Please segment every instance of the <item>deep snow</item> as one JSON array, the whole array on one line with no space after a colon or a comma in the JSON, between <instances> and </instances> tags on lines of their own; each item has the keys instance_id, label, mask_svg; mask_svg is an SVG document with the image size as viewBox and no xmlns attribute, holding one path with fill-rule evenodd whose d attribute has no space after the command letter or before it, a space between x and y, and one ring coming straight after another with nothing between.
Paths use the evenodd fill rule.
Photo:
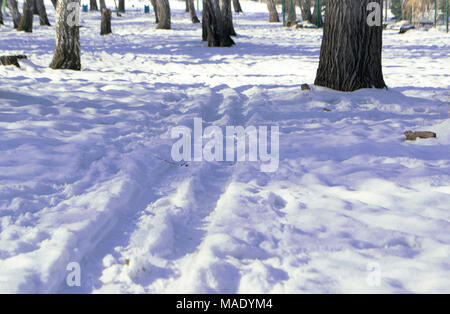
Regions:
<instances>
[{"instance_id":1,"label":"deep snow","mask_svg":"<svg viewBox=\"0 0 450 314\"><path fill-rule=\"evenodd\" d=\"M0 28L0 55L21 53L29 56L20 69L0 66L0 292L134 292L233 293L364 292L450 292L450 118L450 35L434 31L411 31L401 36L394 31L384 32L383 70L389 90L363 90L348 94L313 86L311 91L300 91L301 83L313 84L320 50L321 31L288 29L268 22L266 4L242 1L243 15L235 15L236 47L220 49L204 47L200 25L191 24L183 2L171 1L173 30L154 30L153 16L131 11L119 19L113 16L113 36L99 37L99 16L95 12L81 15L82 72L49 70L54 44L54 28L39 27L36 17L33 35L13 31L9 16ZM280 165L277 173L261 173L258 163L190 162L186 168L171 162L171 127L192 125L196 117L201 117L205 125L280 125ZM81 262L81 287L66 286L67 266L71 262ZM437 139L404 142L403 131L424 130L437 132ZM369 281L374 266L381 274L380 286ZM54 10L47 4L50 20L54 24ZM137 9L144 3L133 3Z\"/></svg>"}]
</instances>

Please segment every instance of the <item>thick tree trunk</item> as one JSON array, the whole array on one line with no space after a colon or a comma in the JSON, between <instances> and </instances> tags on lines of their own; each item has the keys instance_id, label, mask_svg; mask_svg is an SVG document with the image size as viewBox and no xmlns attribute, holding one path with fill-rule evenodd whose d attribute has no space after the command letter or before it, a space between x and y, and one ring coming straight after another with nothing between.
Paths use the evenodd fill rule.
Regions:
<instances>
[{"instance_id":1,"label":"thick tree trunk","mask_svg":"<svg viewBox=\"0 0 450 314\"><path fill-rule=\"evenodd\" d=\"M200 22L198 18L196 13L194 4L194 0L187 0L188 6L188 10L190 13L190 15L192 23L200 23Z\"/></svg>"},{"instance_id":2,"label":"thick tree trunk","mask_svg":"<svg viewBox=\"0 0 450 314\"><path fill-rule=\"evenodd\" d=\"M287 14L287 25L285 26L292 26L296 24L296 19L295 4L295 0L284 0L285 2L285 6Z\"/></svg>"},{"instance_id":3,"label":"thick tree trunk","mask_svg":"<svg viewBox=\"0 0 450 314\"><path fill-rule=\"evenodd\" d=\"M118 11L122 13L125 13L125 0L119 0L119 2Z\"/></svg>"},{"instance_id":4,"label":"thick tree trunk","mask_svg":"<svg viewBox=\"0 0 450 314\"><path fill-rule=\"evenodd\" d=\"M14 27L15 28L17 29L20 21L21 19L21 15L18 9L18 4L16 0L7 0L7 8L11 11Z\"/></svg>"},{"instance_id":5,"label":"thick tree trunk","mask_svg":"<svg viewBox=\"0 0 450 314\"><path fill-rule=\"evenodd\" d=\"M320 7L318 11L317 4L314 5L314 10L312 16L312 18L313 24L317 25L319 27L323 27L323 19L321 9Z\"/></svg>"},{"instance_id":6,"label":"thick tree trunk","mask_svg":"<svg viewBox=\"0 0 450 314\"><path fill-rule=\"evenodd\" d=\"M319 64L315 84L341 91L354 91L363 88L386 88L382 72L382 26L369 26L367 21L368 15L367 4L374 1L383 6L383 0L328 0L326 10L326 17Z\"/></svg>"},{"instance_id":7,"label":"thick tree trunk","mask_svg":"<svg viewBox=\"0 0 450 314\"><path fill-rule=\"evenodd\" d=\"M23 14L19 22L19 24L17 30L19 31L23 31L31 33L32 32L33 24L34 1L35 0L26 0L23 5Z\"/></svg>"},{"instance_id":8,"label":"thick tree trunk","mask_svg":"<svg viewBox=\"0 0 450 314\"><path fill-rule=\"evenodd\" d=\"M58 0L56 16L56 46L52 63L51 63L50 67L54 69L62 69L81 70L80 54L81 55L79 30L78 18L74 12L77 6L79 11L80 0Z\"/></svg>"},{"instance_id":9,"label":"thick tree trunk","mask_svg":"<svg viewBox=\"0 0 450 314\"><path fill-rule=\"evenodd\" d=\"M204 41L207 41L209 47L229 47L235 44L233 40L232 40L228 31L224 24L223 15L220 8L219 0L203 0L203 5L202 26L203 32L202 36Z\"/></svg>"},{"instance_id":10,"label":"thick tree trunk","mask_svg":"<svg viewBox=\"0 0 450 314\"><path fill-rule=\"evenodd\" d=\"M100 0L100 10L107 9L106 5L105 0Z\"/></svg>"},{"instance_id":11,"label":"thick tree trunk","mask_svg":"<svg viewBox=\"0 0 450 314\"><path fill-rule=\"evenodd\" d=\"M243 12L240 4L239 0L233 0L233 7L235 12L237 13L241 13Z\"/></svg>"},{"instance_id":12,"label":"thick tree trunk","mask_svg":"<svg viewBox=\"0 0 450 314\"><path fill-rule=\"evenodd\" d=\"M272 23L280 22L278 13L276 7L276 1L274 0L266 0L267 2L268 9L269 13L269 22Z\"/></svg>"},{"instance_id":13,"label":"thick tree trunk","mask_svg":"<svg viewBox=\"0 0 450 314\"><path fill-rule=\"evenodd\" d=\"M169 0L156 0L157 12L158 18L158 22L157 29L171 29L171 12L169 2Z\"/></svg>"},{"instance_id":14,"label":"thick tree trunk","mask_svg":"<svg viewBox=\"0 0 450 314\"><path fill-rule=\"evenodd\" d=\"M231 0L220 0L221 10L222 13L225 30L230 36L236 36L236 32L235 32L233 24L232 15Z\"/></svg>"},{"instance_id":15,"label":"thick tree trunk","mask_svg":"<svg viewBox=\"0 0 450 314\"><path fill-rule=\"evenodd\" d=\"M39 15L40 19L40 25L43 26L51 26L51 25L48 19L46 9L43 0L35 0L34 4L38 15Z\"/></svg>"},{"instance_id":16,"label":"thick tree trunk","mask_svg":"<svg viewBox=\"0 0 450 314\"><path fill-rule=\"evenodd\" d=\"M112 33L111 26L111 17L112 13L111 10L107 9L102 9L101 14L101 35L107 35Z\"/></svg>"},{"instance_id":17,"label":"thick tree trunk","mask_svg":"<svg viewBox=\"0 0 450 314\"><path fill-rule=\"evenodd\" d=\"M156 1L158 0L151 0L151 3L154 10L155 16L155 23L159 23L158 14L158 9Z\"/></svg>"},{"instance_id":18,"label":"thick tree trunk","mask_svg":"<svg viewBox=\"0 0 450 314\"><path fill-rule=\"evenodd\" d=\"M299 0L299 5L301 9L302 15L302 19L303 21L307 21L311 23L313 22L311 10L311 0Z\"/></svg>"},{"instance_id":19,"label":"thick tree trunk","mask_svg":"<svg viewBox=\"0 0 450 314\"><path fill-rule=\"evenodd\" d=\"M90 11L99 11L98 4L97 5L97 0L90 0Z\"/></svg>"}]
</instances>

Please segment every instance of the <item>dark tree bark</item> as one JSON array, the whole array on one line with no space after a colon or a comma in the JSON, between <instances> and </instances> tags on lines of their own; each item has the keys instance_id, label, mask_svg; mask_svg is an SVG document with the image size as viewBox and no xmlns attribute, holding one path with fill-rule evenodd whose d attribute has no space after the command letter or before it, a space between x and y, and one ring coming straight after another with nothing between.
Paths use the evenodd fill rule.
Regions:
<instances>
[{"instance_id":1,"label":"dark tree bark","mask_svg":"<svg viewBox=\"0 0 450 314\"><path fill-rule=\"evenodd\" d=\"M272 23L280 22L278 13L276 7L276 1L274 0L266 0L269 12L269 22Z\"/></svg>"},{"instance_id":2,"label":"dark tree bark","mask_svg":"<svg viewBox=\"0 0 450 314\"><path fill-rule=\"evenodd\" d=\"M203 40L208 42L208 47L229 47L235 44L231 38L227 28L225 27L222 13L219 4L219 0L203 0L202 28L203 31L202 36Z\"/></svg>"},{"instance_id":3,"label":"dark tree bark","mask_svg":"<svg viewBox=\"0 0 450 314\"><path fill-rule=\"evenodd\" d=\"M200 23L200 22L198 18L196 13L194 4L194 0L187 0L188 6L188 11L189 11L192 23Z\"/></svg>"},{"instance_id":4,"label":"dark tree bark","mask_svg":"<svg viewBox=\"0 0 450 314\"><path fill-rule=\"evenodd\" d=\"M26 0L23 5L23 14L19 22L19 24L17 30L20 31L24 31L30 33L32 32L33 24L34 1L35 0Z\"/></svg>"},{"instance_id":5,"label":"dark tree bark","mask_svg":"<svg viewBox=\"0 0 450 314\"><path fill-rule=\"evenodd\" d=\"M323 27L323 19L321 9L321 7L318 11L317 5L318 4L314 5L314 10L312 16L312 20L313 24L317 25L319 27ZM322 0L321 3L323 2Z\"/></svg>"},{"instance_id":6,"label":"dark tree bark","mask_svg":"<svg viewBox=\"0 0 450 314\"><path fill-rule=\"evenodd\" d=\"M14 27L15 28L17 29L20 21L21 19L21 15L18 9L18 4L16 0L7 0L7 8L11 11Z\"/></svg>"},{"instance_id":7,"label":"dark tree bark","mask_svg":"<svg viewBox=\"0 0 450 314\"><path fill-rule=\"evenodd\" d=\"M285 2L285 6L287 14L287 17L286 26L292 26L296 24L296 19L295 4L295 0L284 0Z\"/></svg>"},{"instance_id":8,"label":"dark tree bark","mask_svg":"<svg viewBox=\"0 0 450 314\"><path fill-rule=\"evenodd\" d=\"M158 9L157 5L156 0L151 0L151 3L154 10L155 16L155 22L156 24L159 23L158 14Z\"/></svg>"},{"instance_id":9,"label":"dark tree bark","mask_svg":"<svg viewBox=\"0 0 450 314\"><path fill-rule=\"evenodd\" d=\"M233 7L235 12L237 13L241 13L243 12L240 4L239 0L233 0Z\"/></svg>"},{"instance_id":10,"label":"dark tree bark","mask_svg":"<svg viewBox=\"0 0 450 314\"><path fill-rule=\"evenodd\" d=\"M81 55L79 30L78 18L74 12L76 6L80 7L80 0L58 0L56 16L56 46L52 63L51 63L50 67L54 69L62 69L81 70L80 54Z\"/></svg>"},{"instance_id":11,"label":"dark tree bark","mask_svg":"<svg viewBox=\"0 0 450 314\"><path fill-rule=\"evenodd\" d=\"M106 5L105 0L100 0L100 10L107 9Z\"/></svg>"},{"instance_id":12,"label":"dark tree bark","mask_svg":"<svg viewBox=\"0 0 450 314\"><path fill-rule=\"evenodd\" d=\"M0 25L4 25L2 11L2 6L0 1Z\"/></svg>"},{"instance_id":13,"label":"dark tree bark","mask_svg":"<svg viewBox=\"0 0 450 314\"><path fill-rule=\"evenodd\" d=\"M56 11L57 4L57 0L51 0L53 6Z\"/></svg>"},{"instance_id":14,"label":"dark tree bark","mask_svg":"<svg viewBox=\"0 0 450 314\"><path fill-rule=\"evenodd\" d=\"M220 0L221 9L223 21L225 29L225 32L229 34L231 36L236 36L236 32L235 32L233 24L232 15L231 0Z\"/></svg>"},{"instance_id":15,"label":"dark tree bark","mask_svg":"<svg viewBox=\"0 0 450 314\"><path fill-rule=\"evenodd\" d=\"M301 9L302 15L302 19L303 21L307 21L311 23L313 22L311 10L311 0L299 0L299 5Z\"/></svg>"},{"instance_id":16,"label":"dark tree bark","mask_svg":"<svg viewBox=\"0 0 450 314\"><path fill-rule=\"evenodd\" d=\"M111 17L112 13L111 10L107 9L102 9L101 14L101 35L107 35L112 33L111 26Z\"/></svg>"},{"instance_id":17,"label":"dark tree bark","mask_svg":"<svg viewBox=\"0 0 450 314\"><path fill-rule=\"evenodd\" d=\"M171 12L169 2L169 0L156 0L157 11L158 19L157 29L171 29Z\"/></svg>"},{"instance_id":18,"label":"dark tree bark","mask_svg":"<svg viewBox=\"0 0 450 314\"><path fill-rule=\"evenodd\" d=\"M90 0L90 11L99 11L98 4L97 5L97 0Z\"/></svg>"},{"instance_id":19,"label":"dark tree bark","mask_svg":"<svg viewBox=\"0 0 450 314\"><path fill-rule=\"evenodd\" d=\"M51 25L48 19L46 9L43 0L35 0L34 5L38 15L39 15L40 19L40 25L43 26L51 26Z\"/></svg>"},{"instance_id":20,"label":"dark tree bark","mask_svg":"<svg viewBox=\"0 0 450 314\"><path fill-rule=\"evenodd\" d=\"M119 0L119 2L118 11L122 13L125 13L125 0Z\"/></svg>"},{"instance_id":21,"label":"dark tree bark","mask_svg":"<svg viewBox=\"0 0 450 314\"><path fill-rule=\"evenodd\" d=\"M367 19L371 12L367 11L367 3L375 1L382 7L384 0L328 0L326 8L326 17L319 64L315 84L341 91L354 91L363 88L386 88L382 72L382 26L369 26Z\"/></svg>"},{"instance_id":22,"label":"dark tree bark","mask_svg":"<svg viewBox=\"0 0 450 314\"><path fill-rule=\"evenodd\" d=\"M185 11L185 12L189 12L189 0L185 0L185 6L186 4Z\"/></svg>"}]
</instances>

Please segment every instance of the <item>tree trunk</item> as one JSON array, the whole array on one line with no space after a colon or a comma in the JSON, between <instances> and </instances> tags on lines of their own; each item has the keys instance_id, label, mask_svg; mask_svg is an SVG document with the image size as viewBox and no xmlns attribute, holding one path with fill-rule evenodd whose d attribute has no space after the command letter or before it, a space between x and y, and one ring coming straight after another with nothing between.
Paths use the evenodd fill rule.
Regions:
<instances>
[{"instance_id":1,"label":"tree trunk","mask_svg":"<svg viewBox=\"0 0 450 314\"><path fill-rule=\"evenodd\" d=\"M2 11L2 6L0 2L0 25L4 25Z\"/></svg>"},{"instance_id":2,"label":"tree trunk","mask_svg":"<svg viewBox=\"0 0 450 314\"><path fill-rule=\"evenodd\" d=\"M119 2L118 11L122 13L125 13L125 0L119 0Z\"/></svg>"},{"instance_id":3,"label":"tree trunk","mask_svg":"<svg viewBox=\"0 0 450 314\"><path fill-rule=\"evenodd\" d=\"M296 24L296 19L295 4L295 0L284 0L285 2L285 6L287 14L288 12L287 19L287 25L285 26L292 26Z\"/></svg>"},{"instance_id":4,"label":"tree trunk","mask_svg":"<svg viewBox=\"0 0 450 314\"><path fill-rule=\"evenodd\" d=\"M219 0L203 0L202 28L203 32L202 34L203 40L208 42L208 47L229 47L235 44L233 40L232 40L228 31L225 27L222 13L220 9Z\"/></svg>"},{"instance_id":5,"label":"tree trunk","mask_svg":"<svg viewBox=\"0 0 450 314\"><path fill-rule=\"evenodd\" d=\"M35 8L40 18L40 25L43 26L51 26L51 25L48 19L46 9L43 0L35 0L34 4L35 6Z\"/></svg>"},{"instance_id":6,"label":"tree trunk","mask_svg":"<svg viewBox=\"0 0 450 314\"><path fill-rule=\"evenodd\" d=\"M100 10L107 9L106 5L105 0L100 0Z\"/></svg>"},{"instance_id":7,"label":"tree trunk","mask_svg":"<svg viewBox=\"0 0 450 314\"><path fill-rule=\"evenodd\" d=\"M227 33L231 36L236 36L236 32L235 32L233 24L232 15L231 0L220 0L221 9L223 21L226 33Z\"/></svg>"},{"instance_id":8,"label":"tree trunk","mask_svg":"<svg viewBox=\"0 0 450 314\"><path fill-rule=\"evenodd\" d=\"M151 3L154 10L155 16L155 23L159 23L158 14L158 9L157 5L156 0L151 0Z\"/></svg>"},{"instance_id":9,"label":"tree trunk","mask_svg":"<svg viewBox=\"0 0 450 314\"><path fill-rule=\"evenodd\" d=\"M26 0L23 5L23 14L19 22L19 24L17 30L20 31L24 31L30 33L32 32L33 24L34 1L35 0Z\"/></svg>"},{"instance_id":10,"label":"tree trunk","mask_svg":"<svg viewBox=\"0 0 450 314\"><path fill-rule=\"evenodd\" d=\"M299 5L301 9L302 15L302 21L307 21L311 23L313 22L311 10L311 0L299 0Z\"/></svg>"},{"instance_id":11,"label":"tree trunk","mask_svg":"<svg viewBox=\"0 0 450 314\"><path fill-rule=\"evenodd\" d=\"M235 12L237 13L241 13L243 12L240 4L239 0L233 0L233 7Z\"/></svg>"},{"instance_id":12,"label":"tree trunk","mask_svg":"<svg viewBox=\"0 0 450 314\"><path fill-rule=\"evenodd\" d=\"M14 28L18 28L19 23L21 19L21 15L18 9L18 4L16 0L7 0L7 7L11 12L14 25Z\"/></svg>"},{"instance_id":13,"label":"tree trunk","mask_svg":"<svg viewBox=\"0 0 450 314\"><path fill-rule=\"evenodd\" d=\"M58 0L56 16L56 46L52 63L51 63L50 67L54 69L63 69L80 70L81 66L80 55L81 55L80 42L79 27L78 22L79 16L73 14L74 10L78 10L79 13L80 0Z\"/></svg>"},{"instance_id":14,"label":"tree trunk","mask_svg":"<svg viewBox=\"0 0 450 314\"><path fill-rule=\"evenodd\" d=\"M57 4L57 0L51 0L53 6L56 11Z\"/></svg>"},{"instance_id":15,"label":"tree trunk","mask_svg":"<svg viewBox=\"0 0 450 314\"><path fill-rule=\"evenodd\" d=\"M158 22L157 29L171 29L171 12L169 2L169 0L156 0L157 12L158 18Z\"/></svg>"},{"instance_id":16,"label":"tree trunk","mask_svg":"<svg viewBox=\"0 0 450 314\"><path fill-rule=\"evenodd\" d=\"M275 23L280 22L278 13L276 7L276 1L274 0L267 0L267 4L269 12L269 22L271 23Z\"/></svg>"},{"instance_id":17,"label":"tree trunk","mask_svg":"<svg viewBox=\"0 0 450 314\"><path fill-rule=\"evenodd\" d=\"M107 35L112 33L111 26L111 17L112 13L111 10L107 9L102 9L101 14L101 35Z\"/></svg>"},{"instance_id":18,"label":"tree trunk","mask_svg":"<svg viewBox=\"0 0 450 314\"><path fill-rule=\"evenodd\" d=\"M367 20L369 12L367 8L368 3L375 1L382 7L384 0L328 0L326 8L326 17L319 64L315 84L341 91L354 91L363 88L386 88L382 72L382 26L369 26Z\"/></svg>"},{"instance_id":19,"label":"tree trunk","mask_svg":"<svg viewBox=\"0 0 450 314\"><path fill-rule=\"evenodd\" d=\"M314 9L312 17L313 24L317 25L319 27L323 27L323 21L321 9L320 7L318 11L317 4L315 4L314 7Z\"/></svg>"},{"instance_id":20,"label":"tree trunk","mask_svg":"<svg viewBox=\"0 0 450 314\"><path fill-rule=\"evenodd\" d=\"M99 11L98 4L97 5L97 0L90 0L90 11Z\"/></svg>"},{"instance_id":21,"label":"tree trunk","mask_svg":"<svg viewBox=\"0 0 450 314\"><path fill-rule=\"evenodd\" d=\"M196 14L194 3L194 0L187 0L188 4L188 10L189 10L192 23L200 23L200 22Z\"/></svg>"},{"instance_id":22,"label":"tree trunk","mask_svg":"<svg viewBox=\"0 0 450 314\"><path fill-rule=\"evenodd\" d=\"M185 12L189 12L189 0L185 0L185 6L186 4L185 11Z\"/></svg>"}]
</instances>

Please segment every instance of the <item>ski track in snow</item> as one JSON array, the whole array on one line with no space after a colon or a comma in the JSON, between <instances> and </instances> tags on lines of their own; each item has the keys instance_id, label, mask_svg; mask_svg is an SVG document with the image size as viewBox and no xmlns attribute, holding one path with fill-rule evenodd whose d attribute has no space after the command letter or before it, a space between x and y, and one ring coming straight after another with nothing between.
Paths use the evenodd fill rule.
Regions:
<instances>
[{"instance_id":1,"label":"ski track in snow","mask_svg":"<svg viewBox=\"0 0 450 314\"><path fill-rule=\"evenodd\" d=\"M243 1L244 14L235 16L236 46L229 49L206 48L201 39L201 26L191 24L181 2L172 1L173 30L154 30L153 16L129 12L120 19L113 16L113 36L99 37L100 20L97 14L82 14L82 72L49 70L54 42L54 29L35 26L33 35L11 31L10 16L0 30L0 54L28 54L20 69L0 67L0 267L0 292L79 292L174 293L419 292L450 292L450 159L450 121L448 115L450 96L450 36L445 33L412 31L402 35L386 30L384 37L384 75L390 90L363 90L352 93L341 93L313 86L311 91L301 91L299 85L314 82L320 48L321 31L284 29L278 24L269 24L265 4ZM280 125L280 165L277 173L260 173L259 163L225 163L191 162L186 165L172 163L170 129L175 126L192 126L194 118L201 117L204 125ZM81 262L82 287L68 287L65 282L69 262ZM435 130L438 139L403 142L404 130ZM371 263L379 265L382 278L380 287L366 283ZM54 10L48 7L50 22L54 25Z\"/></svg>"}]
</instances>

